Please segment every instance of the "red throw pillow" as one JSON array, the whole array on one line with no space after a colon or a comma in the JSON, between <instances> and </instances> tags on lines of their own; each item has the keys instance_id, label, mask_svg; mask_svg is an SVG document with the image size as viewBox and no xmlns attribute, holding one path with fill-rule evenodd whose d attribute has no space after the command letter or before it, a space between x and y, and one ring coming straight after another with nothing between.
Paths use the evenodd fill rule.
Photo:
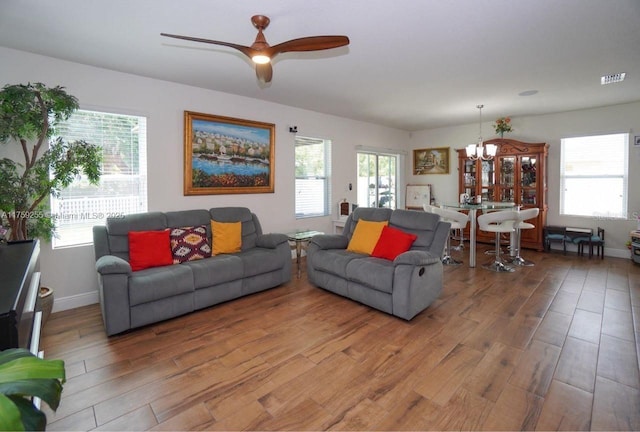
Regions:
<instances>
[{"instance_id":1,"label":"red throw pillow","mask_svg":"<svg viewBox=\"0 0 640 432\"><path fill-rule=\"evenodd\" d=\"M170 240L169 229L161 231L131 231L128 233L129 247L129 262L133 271L136 271L152 267L168 265L172 265L173 261L170 244Z\"/></svg>"},{"instance_id":2,"label":"red throw pillow","mask_svg":"<svg viewBox=\"0 0 640 432\"><path fill-rule=\"evenodd\" d=\"M417 236L389 226L385 226L383 229L379 239L371 255L371 256L390 260L394 260L400 254L409 250L414 242L417 238Z\"/></svg>"}]
</instances>

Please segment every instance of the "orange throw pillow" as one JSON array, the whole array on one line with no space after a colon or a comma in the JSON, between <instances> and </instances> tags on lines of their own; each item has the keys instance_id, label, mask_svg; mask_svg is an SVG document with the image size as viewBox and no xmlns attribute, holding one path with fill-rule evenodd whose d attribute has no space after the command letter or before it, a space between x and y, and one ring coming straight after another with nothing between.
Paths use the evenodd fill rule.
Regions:
<instances>
[{"instance_id":1,"label":"orange throw pillow","mask_svg":"<svg viewBox=\"0 0 640 432\"><path fill-rule=\"evenodd\" d=\"M388 225L388 221L374 222L360 219L357 223L355 229L347 247L348 251L371 255L372 252L376 245L384 227Z\"/></svg>"},{"instance_id":2,"label":"orange throw pillow","mask_svg":"<svg viewBox=\"0 0 640 432\"><path fill-rule=\"evenodd\" d=\"M242 244L242 222L234 222L228 223L211 220L212 240L212 255L235 253L240 252Z\"/></svg>"}]
</instances>

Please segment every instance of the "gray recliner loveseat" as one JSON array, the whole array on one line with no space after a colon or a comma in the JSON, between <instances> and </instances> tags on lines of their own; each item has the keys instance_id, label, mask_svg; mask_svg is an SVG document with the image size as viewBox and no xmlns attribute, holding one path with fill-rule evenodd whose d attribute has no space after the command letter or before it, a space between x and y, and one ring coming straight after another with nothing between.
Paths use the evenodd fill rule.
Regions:
<instances>
[{"instance_id":1,"label":"gray recliner loveseat","mask_svg":"<svg viewBox=\"0 0 640 432\"><path fill-rule=\"evenodd\" d=\"M443 287L443 269L441 258L450 227L449 223L441 221L439 215L413 210L393 210L385 208L365 208L359 207L348 217L342 234L318 235L313 237L307 249L307 270L309 282L319 287L404 319L409 320L426 308L438 297ZM388 221L389 226L418 236L410 250L399 255L392 261L359 253L348 251L347 247L360 218L367 221Z\"/></svg>"},{"instance_id":2,"label":"gray recliner loveseat","mask_svg":"<svg viewBox=\"0 0 640 432\"><path fill-rule=\"evenodd\" d=\"M108 335L116 334L124 331L181 315L229 300L278 286L289 281L291 277L291 251L286 234L263 234L258 218L249 209L240 207L221 207L208 210L190 210L161 213L155 212L128 215L122 218L109 218L104 226L93 227L94 246L98 276L100 300L105 328ZM129 261L128 231L152 231L191 226L207 226L208 239L211 243L211 220L222 222L242 222L242 245L239 253L217 255L207 258L175 264L132 271Z\"/></svg>"}]
</instances>

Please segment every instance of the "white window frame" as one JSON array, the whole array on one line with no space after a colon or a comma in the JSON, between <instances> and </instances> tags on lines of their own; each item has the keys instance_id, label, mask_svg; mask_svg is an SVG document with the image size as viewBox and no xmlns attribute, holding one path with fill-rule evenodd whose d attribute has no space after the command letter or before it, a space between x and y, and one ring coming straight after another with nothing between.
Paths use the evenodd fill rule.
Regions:
<instances>
[{"instance_id":1,"label":"white window frame","mask_svg":"<svg viewBox=\"0 0 640 432\"><path fill-rule=\"evenodd\" d=\"M614 133L610 134L563 138L561 142L559 214L564 216L593 217L604 219L626 219L628 212L629 133ZM621 189L620 191L611 191L611 186L617 183ZM588 182L590 191L578 184ZM576 146L581 146L580 150L576 150Z\"/></svg>"},{"instance_id":2,"label":"white window frame","mask_svg":"<svg viewBox=\"0 0 640 432\"><path fill-rule=\"evenodd\" d=\"M365 154L373 156L377 159L380 157L391 157L395 159L396 167L394 190L393 191L395 197L394 202L395 206L391 208L394 209L403 208L404 204L404 198L399 192L399 185L403 183L403 178L404 162L403 153L390 150L382 150L360 146L357 146L356 163L359 164L360 154ZM360 206L364 206L360 199L363 193L369 193L369 183L366 187L361 183L358 170L359 170L358 164L356 167L356 175L358 176L357 195L357 204ZM378 197L379 193L379 184L374 182L375 192L375 196ZM376 170L375 177L379 180L379 164L376 162ZM378 201L376 197L376 203Z\"/></svg>"},{"instance_id":3,"label":"white window frame","mask_svg":"<svg viewBox=\"0 0 640 432\"><path fill-rule=\"evenodd\" d=\"M133 186L125 196L121 192L108 194L104 196L83 196L71 198L62 191L60 198L51 195L50 200L52 217L56 226L56 232L52 239L52 248L57 249L87 245L93 243L92 230L93 225L104 225L107 217L118 217L128 214L146 212L148 207L147 192L147 117L142 115L101 109L81 109L75 112L67 122L73 122L75 116L90 113L107 116L118 116L138 119L138 125L130 132L136 134L138 143L137 156L138 169L137 174L121 174L105 172L103 159L103 167L99 185L90 187L98 191L105 184L115 185L120 180ZM74 133L61 133L63 138L73 141L79 139L83 139L92 144L100 145L104 143L82 137L82 133L78 131ZM86 176L80 176L67 190L82 183L87 186Z\"/></svg>"},{"instance_id":4,"label":"white window frame","mask_svg":"<svg viewBox=\"0 0 640 432\"><path fill-rule=\"evenodd\" d=\"M331 140L311 137L295 136L295 152L300 146L311 145L323 145L323 159L324 173L320 175L298 175L298 169L294 169L295 183L295 199L294 210L296 219L300 219L316 217L323 217L331 214ZM315 211L303 210L301 202L309 197L306 195L309 190L309 185L317 183L317 180L321 180L322 184L319 191L315 189L316 193L320 193L321 197L321 209ZM295 154L296 163L298 163L297 158Z\"/></svg>"}]
</instances>

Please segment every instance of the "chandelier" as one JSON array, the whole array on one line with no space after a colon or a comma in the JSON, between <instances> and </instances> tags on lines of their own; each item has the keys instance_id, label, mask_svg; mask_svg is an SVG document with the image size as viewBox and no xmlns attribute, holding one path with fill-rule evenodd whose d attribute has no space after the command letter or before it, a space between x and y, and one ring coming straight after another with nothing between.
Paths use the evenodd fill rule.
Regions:
<instances>
[{"instance_id":1,"label":"chandelier","mask_svg":"<svg viewBox=\"0 0 640 432\"><path fill-rule=\"evenodd\" d=\"M491 160L495 155L497 150L497 146L493 144L487 144L485 148L483 143L482 132L482 109L485 105L476 105L479 110L479 136L477 144L469 144L466 148L466 154L468 159L475 160L481 159L484 160Z\"/></svg>"}]
</instances>

